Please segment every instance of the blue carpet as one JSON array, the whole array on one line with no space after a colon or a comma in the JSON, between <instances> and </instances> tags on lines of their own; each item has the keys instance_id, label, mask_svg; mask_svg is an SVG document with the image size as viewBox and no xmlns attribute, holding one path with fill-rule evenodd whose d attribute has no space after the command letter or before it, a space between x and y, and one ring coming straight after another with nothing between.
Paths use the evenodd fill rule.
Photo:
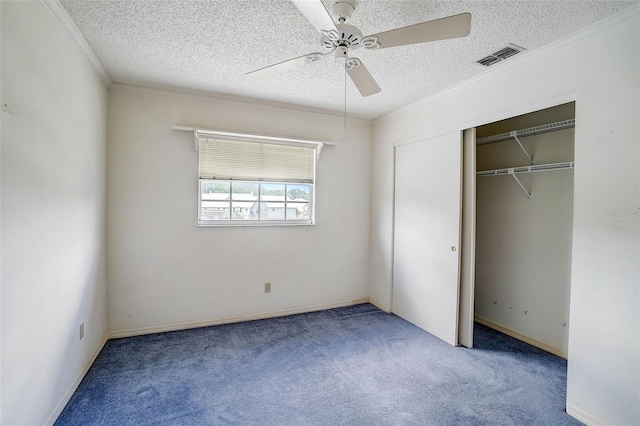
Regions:
<instances>
[{"instance_id":1,"label":"blue carpet","mask_svg":"<svg viewBox=\"0 0 640 426\"><path fill-rule=\"evenodd\" d=\"M580 425L564 412L566 385L566 361L480 325L475 328L475 349L454 348L398 317L381 311L368 303L349 307L271 319L111 340L106 345L57 421L56 425L548 425Z\"/></svg>"}]
</instances>

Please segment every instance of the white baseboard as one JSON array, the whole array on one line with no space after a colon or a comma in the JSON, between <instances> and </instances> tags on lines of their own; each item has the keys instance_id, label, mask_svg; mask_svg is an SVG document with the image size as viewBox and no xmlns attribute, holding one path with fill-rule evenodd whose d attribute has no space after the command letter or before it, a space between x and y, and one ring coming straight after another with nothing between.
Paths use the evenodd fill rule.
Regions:
<instances>
[{"instance_id":1,"label":"white baseboard","mask_svg":"<svg viewBox=\"0 0 640 426\"><path fill-rule=\"evenodd\" d=\"M369 298L365 298L356 300L339 302L327 304L315 305L292 309L237 316L200 321L187 322L157 326L111 331L107 333L108 339L138 336L141 335L181 330L233 323L271 318L336 308L370 302Z\"/></svg>"},{"instance_id":2,"label":"white baseboard","mask_svg":"<svg viewBox=\"0 0 640 426\"><path fill-rule=\"evenodd\" d=\"M507 327L482 317L476 316L475 315L474 320L479 323L508 335L522 341L565 359L568 359L568 354L560 349L535 339L529 336L525 335Z\"/></svg>"},{"instance_id":3,"label":"white baseboard","mask_svg":"<svg viewBox=\"0 0 640 426\"><path fill-rule=\"evenodd\" d=\"M391 309L392 308L388 307L375 299L371 298L368 299L369 303L370 303L378 308L383 311L387 313L391 313Z\"/></svg>"},{"instance_id":4,"label":"white baseboard","mask_svg":"<svg viewBox=\"0 0 640 426\"><path fill-rule=\"evenodd\" d=\"M581 410L569 403L567 403L566 413L588 426L605 426L607 423Z\"/></svg>"},{"instance_id":5,"label":"white baseboard","mask_svg":"<svg viewBox=\"0 0 640 426\"><path fill-rule=\"evenodd\" d=\"M49 426L53 425L77 389L79 385L87 373L108 340L108 333L105 333L98 345L77 376L59 403L46 421L44 426Z\"/></svg>"}]
</instances>

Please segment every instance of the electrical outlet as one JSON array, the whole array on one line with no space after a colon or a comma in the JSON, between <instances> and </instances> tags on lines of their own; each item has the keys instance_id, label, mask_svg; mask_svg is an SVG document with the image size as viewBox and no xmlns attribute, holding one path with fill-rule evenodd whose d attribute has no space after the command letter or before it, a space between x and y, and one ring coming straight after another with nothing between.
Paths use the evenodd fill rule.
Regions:
<instances>
[{"instance_id":1,"label":"electrical outlet","mask_svg":"<svg viewBox=\"0 0 640 426\"><path fill-rule=\"evenodd\" d=\"M264 285L264 292L266 293L270 293L271 291L271 283L269 282L265 282Z\"/></svg>"},{"instance_id":2,"label":"electrical outlet","mask_svg":"<svg viewBox=\"0 0 640 426\"><path fill-rule=\"evenodd\" d=\"M84 336L85 331L84 326L84 322L79 325L79 340L82 340Z\"/></svg>"}]
</instances>

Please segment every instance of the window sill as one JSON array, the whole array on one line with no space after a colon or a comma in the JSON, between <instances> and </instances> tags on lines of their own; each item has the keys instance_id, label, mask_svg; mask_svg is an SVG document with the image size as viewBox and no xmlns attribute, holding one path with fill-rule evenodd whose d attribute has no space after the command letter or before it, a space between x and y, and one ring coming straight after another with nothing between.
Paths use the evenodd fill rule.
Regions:
<instances>
[{"instance_id":1,"label":"window sill","mask_svg":"<svg viewBox=\"0 0 640 426\"><path fill-rule=\"evenodd\" d=\"M237 223L239 222L231 223L198 223L197 227L201 228L220 227L281 227L304 226L314 226L316 223L288 222L275 222L261 222Z\"/></svg>"}]
</instances>

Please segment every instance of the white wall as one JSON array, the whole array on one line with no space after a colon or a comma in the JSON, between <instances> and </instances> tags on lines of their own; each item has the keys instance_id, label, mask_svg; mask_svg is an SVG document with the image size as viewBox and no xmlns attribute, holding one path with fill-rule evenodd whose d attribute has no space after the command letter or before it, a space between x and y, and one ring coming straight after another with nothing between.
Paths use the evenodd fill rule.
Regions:
<instances>
[{"instance_id":1,"label":"white wall","mask_svg":"<svg viewBox=\"0 0 640 426\"><path fill-rule=\"evenodd\" d=\"M475 315L481 319L521 334L540 343L542 347L566 358L568 342L569 302L573 213L573 170L561 170L517 175L532 196L530 200L510 175L480 177L476 179L477 188L476 220ZM536 164L574 161L574 129L566 129L554 132L519 138ZM477 146L477 171L528 165L528 161L513 139L501 142ZM501 133L515 129L512 127L496 133Z\"/></svg>"},{"instance_id":2,"label":"white wall","mask_svg":"<svg viewBox=\"0 0 640 426\"><path fill-rule=\"evenodd\" d=\"M108 122L107 203L109 306L109 328L117 334L127 330L149 331L174 327L182 323L196 323L347 303L368 297L371 153L371 122L349 121L346 132L341 118L207 99L117 88L110 93ZM316 196L316 226L197 228L197 153L193 149L193 133L172 131L173 125L177 125L338 142L339 146L325 147L317 167ZM272 293L264 294L263 282L272 282Z\"/></svg>"},{"instance_id":3,"label":"white wall","mask_svg":"<svg viewBox=\"0 0 640 426\"><path fill-rule=\"evenodd\" d=\"M0 271L0 425L2 421L2 367L1 369L2 361L2 275ZM1 219L2 205L2 186L1 171L0 173L0 267L2 263L1 253L2 249L2 223ZM2 106L2 60L2 56L0 53L0 109ZM2 132L1 119L0 122L0 166L2 163ZM2 36L2 9L0 6L0 46L1 46ZM1 53L1 47L0 48Z\"/></svg>"},{"instance_id":4,"label":"white wall","mask_svg":"<svg viewBox=\"0 0 640 426\"><path fill-rule=\"evenodd\" d=\"M1 192L2 279L2 425L42 425L60 409L59 405L107 331L104 215L105 211L105 153L107 94L105 87L70 39L41 2L9 2L1 1L2 101L11 112L2 112ZM78 327L82 321L85 325L85 338L80 342Z\"/></svg>"},{"instance_id":5,"label":"white wall","mask_svg":"<svg viewBox=\"0 0 640 426\"><path fill-rule=\"evenodd\" d=\"M393 142L444 131L467 128L539 109L549 98L558 98L558 104L576 99L574 200L567 408L572 414L592 423L615 424L640 424L640 336L638 328L640 321L640 268L638 260L640 249L640 154L639 150L640 82L640 9L637 5L605 21L613 25L609 30L573 36L571 43L562 40L539 53L532 51L499 65L484 78L377 120L374 124L373 180L371 266L371 297L390 307L392 251L393 163ZM546 55L555 45L558 52Z\"/></svg>"}]
</instances>

